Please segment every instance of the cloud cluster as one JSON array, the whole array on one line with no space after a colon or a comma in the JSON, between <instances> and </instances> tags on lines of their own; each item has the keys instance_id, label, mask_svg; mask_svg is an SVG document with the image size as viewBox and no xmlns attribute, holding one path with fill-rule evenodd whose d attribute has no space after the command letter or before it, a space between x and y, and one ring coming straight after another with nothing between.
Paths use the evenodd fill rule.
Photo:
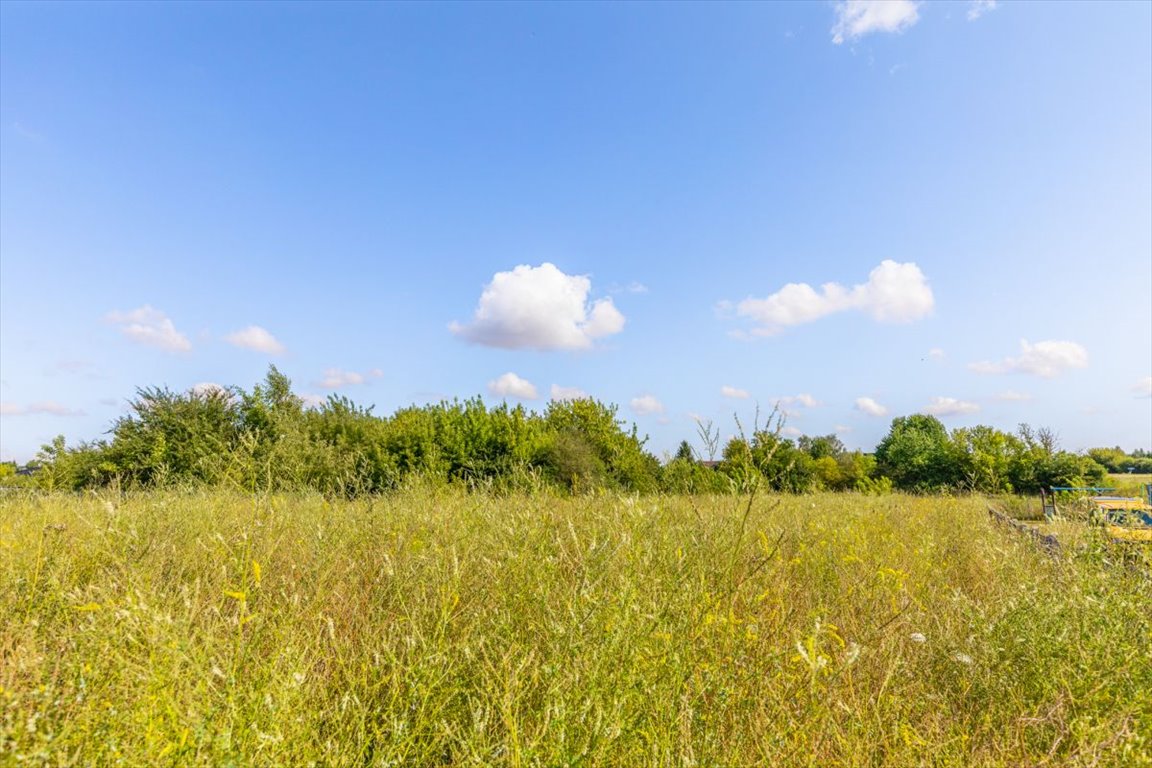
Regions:
<instances>
[{"instance_id":1,"label":"cloud cluster","mask_svg":"<svg viewBox=\"0 0 1152 768\"><path fill-rule=\"evenodd\" d=\"M631 399L630 405L634 412L640 415L644 415L664 413L665 409L664 405L655 397L649 394L645 394Z\"/></svg>"},{"instance_id":2,"label":"cloud cluster","mask_svg":"<svg viewBox=\"0 0 1152 768\"><path fill-rule=\"evenodd\" d=\"M106 315L106 321L118 326L123 335L136 342L175 352L186 352L191 350L192 346L188 338L176 330L172 321L162 312L147 305L127 312L113 311Z\"/></svg>"},{"instance_id":3,"label":"cloud cluster","mask_svg":"<svg viewBox=\"0 0 1152 768\"><path fill-rule=\"evenodd\" d=\"M9 402L0 402L0 415L9 416L38 415L69 416L81 416L86 414L83 410L74 409L54 401L40 401L24 406Z\"/></svg>"},{"instance_id":4,"label":"cloud cluster","mask_svg":"<svg viewBox=\"0 0 1152 768\"><path fill-rule=\"evenodd\" d=\"M589 303L591 283L587 276L566 274L547 261L538 267L519 265L509 272L498 272L483 290L471 324L450 323L452 333L472 343L506 349L577 350L590 348L596 339L619 333L626 320L608 297Z\"/></svg>"},{"instance_id":5,"label":"cloud cluster","mask_svg":"<svg viewBox=\"0 0 1152 768\"><path fill-rule=\"evenodd\" d=\"M325 370L323 377L317 382L318 386L328 389L337 389L352 385L364 384L367 380L383 377L383 372L379 369L373 369L365 373L361 373L353 371L346 371L339 368L330 368Z\"/></svg>"},{"instance_id":6,"label":"cloud cluster","mask_svg":"<svg viewBox=\"0 0 1152 768\"><path fill-rule=\"evenodd\" d=\"M512 372L507 372L496 379L488 382L487 388L491 395L499 397L512 397L520 399L531 400L537 399L538 393L535 385Z\"/></svg>"},{"instance_id":7,"label":"cloud cluster","mask_svg":"<svg viewBox=\"0 0 1152 768\"><path fill-rule=\"evenodd\" d=\"M225 341L234 346L271 355L283 354L285 347L268 330L256 325L252 325L223 337Z\"/></svg>"},{"instance_id":8,"label":"cloud cluster","mask_svg":"<svg viewBox=\"0 0 1152 768\"><path fill-rule=\"evenodd\" d=\"M924 408L924 413L936 416L949 416L969 414L977 412L981 409L978 404L949 397L934 397L929 405Z\"/></svg>"},{"instance_id":9,"label":"cloud cluster","mask_svg":"<svg viewBox=\"0 0 1152 768\"><path fill-rule=\"evenodd\" d=\"M1088 354L1083 346L1073 341L1049 340L1031 344L1026 340L1020 340L1021 354L1015 357L1007 357L998 362L982 361L969 364L969 369L977 373L990 374L1024 373L1047 378L1052 378L1069 369L1082 369L1088 366Z\"/></svg>"},{"instance_id":10,"label":"cloud cluster","mask_svg":"<svg viewBox=\"0 0 1152 768\"><path fill-rule=\"evenodd\" d=\"M854 40L875 32L899 33L915 24L919 20L918 9L919 3L914 0L844 0L835 5L835 23L831 30L833 43L838 45L848 40Z\"/></svg>"},{"instance_id":11,"label":"cloud cluster","mask_svg":"<svg viewBox=\"0 0 1152 768\"><path fill-rule=\"evenodd\" d=\"M929 314L934 306L934 297L926 277L914 262L902 263L885 260L870 272L868 282L849 288L834 282L823 284L818 291L806 283L790 283L766 298L746 298L736 306L737 315L751 319L757 326L751 333L762 336L775 335L788 327L811 322L832 314L853 310L865 312L878 322L893 323L911 322Z\"/></svg>"},{"instance_id":12,"label":"cloud cluster","mask_svg":"<svg viewBox=\"0 0 1152 768\"><path fill-rule=\"evenodd\" d=\"M871 397L860 397L855 400L855 409L864 413L869 416L880 417L887 415L889 411L887 407L883 406Z\"/></svg>"}]
</instances>

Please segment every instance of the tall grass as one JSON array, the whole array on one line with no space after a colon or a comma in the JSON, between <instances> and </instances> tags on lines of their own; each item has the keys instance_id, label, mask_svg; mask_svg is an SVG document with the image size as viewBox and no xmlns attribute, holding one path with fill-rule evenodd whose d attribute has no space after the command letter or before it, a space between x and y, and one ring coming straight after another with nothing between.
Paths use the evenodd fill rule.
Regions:
<instances>
[{"instance_id":1,"label":"tall grass","mask_svg":"<svg viewBox=\"0 0 1152 768\"><path fill-rule=\"evenodd\" d=\"M332 503L319 496L251 497L214 492L144 494L130 497L29 496L0 498L0 760L14 765L588 765L1152 765L1152 585L1144 574L1111 565L1105 551L1089 548L1054 559L988 523L980 499L835 495L747 499L513 496L501 498L415 488L389 497Z\"/></svg>"}]
</instances>

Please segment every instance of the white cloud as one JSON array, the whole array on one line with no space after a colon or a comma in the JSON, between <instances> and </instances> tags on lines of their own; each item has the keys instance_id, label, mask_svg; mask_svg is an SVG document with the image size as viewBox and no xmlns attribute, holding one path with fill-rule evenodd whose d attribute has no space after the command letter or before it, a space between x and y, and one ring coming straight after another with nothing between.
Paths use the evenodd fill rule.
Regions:
<instances>
[{"instance_id":1,"label":"white cloud","mask_svg":"<svg viewBox=\"0 0 1152 768\"><path fill-rule=\"evenodd\" d=\"M663 413L665 409L663 404L655 397L649 394L645 394L632 399L630 402L631 407L637 414L644 415L658 413Z\"/></svg>"},{"instance_id":2,"label":"white cloud","mask_svg":"<svg viewBox=\"0 0 1152 768\"><path fill-rule=\"evenodd\" d=\"M226 342L238 347L277 356L285 351L285 347L267 330L259 326L252 325L223 337Z\"/></svg>"},{"instance_id":3,"label":"white cloud","mask_svg":"<svg viewBox=\"0 0 1152 768\"><path fill-rule=\"evenodd\" d=\"M10 416L31 415L77 416L84 416L85 412L78 409L74 409L54 401L40 401L24 406L9 402L0 402L0 415Z\"/></svg>"},{"instance_id":4,"label":"white cloud","mask_svg":"<svg viewBox=\"0 0 1152 768\"><path fill-rule=\"evenodd\" d=\"M383 372L377 368L371 370L365 374L353 371L345 371L339 368L330 368L325 370L323 377L316 385L328 389L338 389L346 386L363 384L370 378L379 378L383 376Z\"/></svg>"},{"instance_id":5,"label":"white cloud","mask_svg":"<svg viewBox=\"0 0 1152 768\"><path fill-rule=\"evenodd\" d=\"M919 3L914 0L845 0L835 5L836 22L831 30L834 44L841 44L846 40L853 40L874 32L898 33L918 22L918 9Z\"/></svg>"},{"instance_id":6,"label":"white cloud","mask_svg":"<svg viewBox=\"0 0 1152 768\"><path fill-rule=\"evenodd\" d=\"M301 401L304 408L309 409L318 409L324 405L327 401L327 397L322 395L307 393L296 393L296 395Z\"/></svg>"},{"instance_id":7,"label":"white cloud","mask_svg":"<svg viewBox=\"0 0 1152 768\"><path fill-rule=\"evenodd\" d=\"M720 391L722 396L725 397L735 399L747 399L750 397L750 393L746 390L727 385L723 385Z\"/></svg>"},{"instance_id":8,"label":"white cloud","mask_svg":"<svg viewBox=\"0 0 1152 768\"><path fill-rule=\"evenodd\" d=\"M538 267L519 265L509 272L497 272L482 293L471 324L450 323L451 332L472 343L508 349L574 350L591 348L595 339L618 333L623 329L625 319L608 297L589 303L590 281L586 276L566 274L547 261Z\"/></svg>"},{"instance_id":9,"label":"white cloud","mask_svg":"<svg viewBox=\"0 0 1152 768\"><path fill-rule=\"evenodd\" d=\"M945 353L943 349L937 348L933 348L928 351L928 358L935 361L939 361L945 359Z\"/></svg>"},{"instance_id":10,"label":"white cloud","mask_svg":"<svg viewBox=\"0 0 1152 768\"><path fill-rule=\"evenodd\" d=\"M588 394L582 389L575 387L566 387L555 384L550 387L550 398L557 401L585 399L588 398Z\"/></svg>"},{"instance_id":11,"label":"white cloud","mask_svg":"<svg viewBox=\"0 0 1152 768\"><path fill-rule=\"evenodd\" d=\"M967 19L972 22L985 14L996 9L998 4L996 0L971 0L967 13Z\"/></svg>"},{"instance_id":12,"label":"white cloud","mask_svg":"<svg viewBox=\"0 0 1152 768\"><path fill-rule=\"evenodd\" d=\"M835 433L842 434L852 432L853 428L850 426L837 424L834 428Z\"/></svg>"},{"instance_id":13,"label":"white cloud","mask_svg":"<svg viewBox=\"0 0 1152 768\"><path fill-rule=\"evenodd\" d=\"M999 362L983 361L973 363L968 366L970 370L983 374L1025 373L1047 378L1052 378L1069 369L1087 368L1088 356L1086 349L1081 345L1073 341L1050 340L1030 344L1027 340L1021 340L1021 354L1016 357L1007 357Z\"/></svg>"},{"instance_id":14,"label":"white cloud","mask_svg":"<svg viewBox=\"0 0 1152 768\"><path fill-rule=\"evenodd\" d=\"M188 338L176 330L171 320L162 312L153 308L149 305L145 305L129 312L112 311L106 315L106 320L118 326L122 334L134 341L172 351L185 352L191 350L192 346Z\"/></svg>"},{"instance_id":15,"label":"white cloud","mask_svg":"<svg viewBox=\"0 0 1152 768\"><path fill-rule=\"evenodd\" d=\"M219 384L212 382L202 382L194 385L189 390L192 394L203 397L212 395L218 393L223 394L227 394L227 388Z\"/></svg>"},{"instance_id":16,"label":"white cloud","mask_svg":"<svg viewBox=\"0 0 1152 768\"><path fill-rule=\"evenodd\" d=\"M800 406L810 408L817 407L820 403L811 395L807 393L802 393L797 395L782 397L777 400L777 405L784 408L788 408L792 406Z\"/></svg>"},{"instance_id":17,"label":"white cloud","mask_svg":"<svg viewBox=\"0 0 1152 768\"><path fill-rule=\"evenodd\" d=\"M1024 402L1032 399L1032 395L1027 393L1020 392L1013 390L1008 390L998 393L993 397L997 400L1007 402Z\"/></svg>"},{"instance_id":18,"label":"white cloud","mask_svg":"<svg viewBox=\"0 0 1152 768\"><path fill-rule=\"evenodd\" d=\"M1141 379L1137 384L1132 387L1132 390L1136 393L1138 397L1152 397L1152 376L1148 376Z\"/></svg>"},{"instance_id":19,"label":"white cloud","mask_svg":"<svg viewBox=\"0 0 1152 768\"><path fill-rule=\"evenodd\" d=\"M795 427L791 426L785 426L781 431L782 434L788 437L797 437L803 434L801 430Z\"/></svg>"},{"instance_id":20,"label":"white cloud","mask_svg":"<svg viewBox=\"0 0 1152 768\"><path fill-rule=\"evenodd\" d=\"M968 414L974 413L980 411L980 406L972 402L959 400L951 397L934 397L931 402L924 410L925 413L937 416L948 416Z\"/></svg>"},{"instance_id":21,"label":"white cloud","mask_svg":"<svg viewBox=\"0 0 1152 768\"><path fill-rule=\"evenodd\" d=\"M531 400L539 396L535 385L512 372L507 372L496 379L488 382L487 388L491 395L501 397L512 397Z\"/></svg>"},{"instance_id":22,"label":"white cloud","mask_svg":"<svg viewBox=\"0 0 1152 768\"><path fill-rule=\"evenodd\" d=\"M853 310L866 312L878 322L895 323L911 322L930 313L934 305L934 296L925 276L914 262L901 263L886 259L870 272L868 281L849 289L835 282L822 284L819 292L806 283L790 283L765 299L746 298L736 306L737 315L750 318L758 325L752 332L757 335L774 335L788 327L814 321L831 314Z\"/></svg>"},{"instance_id":23,"label":"white cloud","mask_svg":"<svg viewBox=\"0 0 1152 768\"><path fill-rule=\"evenodd\" d=\"M860 397L855 400L855 408L860 411L870 416L882 417L888 414L888 409L872 398L868 397Z\"/></svg>"}]
</instances>

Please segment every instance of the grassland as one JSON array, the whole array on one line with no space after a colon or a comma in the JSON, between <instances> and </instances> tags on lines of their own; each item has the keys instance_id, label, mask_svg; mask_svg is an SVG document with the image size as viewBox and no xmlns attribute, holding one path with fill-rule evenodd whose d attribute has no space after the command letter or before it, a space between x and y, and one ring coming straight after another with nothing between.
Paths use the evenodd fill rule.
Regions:
<instances>
[{"instance_id":1,"label":"grassland","mask_svg":"<svg viewBox=\"0 0 1152 768\"><path fill-rule=\"evenodd\" d=\"M415 489L383 498L333 503L315 495L257 498L221 493L155 493L129 497L9 495L0 499L0 763L36 765L588 765L895 765L1152 765L1152 581L1096 543L1050 558L1013 533L989 525L982 499L841 495L735 498L492 497Z\"/></svg>"}]
</instances>

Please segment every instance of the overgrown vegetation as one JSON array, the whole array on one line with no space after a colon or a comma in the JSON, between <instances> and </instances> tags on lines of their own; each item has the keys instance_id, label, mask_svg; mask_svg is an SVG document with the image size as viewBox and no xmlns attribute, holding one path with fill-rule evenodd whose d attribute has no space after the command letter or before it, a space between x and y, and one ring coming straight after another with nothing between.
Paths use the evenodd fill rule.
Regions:
<instances>
[{"instance_id":1,"label":"overgrown vegetation","mask_svg":"<svg viewBox=\"0 0 1152 768\"><path fill-rule=\"evenodd\" d=\"M1081 456L1059 450L1053 433L1022 425L1015 435L984 426L948 431L935 416L917 415L896 418L874 455L847 450L835 435L783 438L780 414L773 412L765 425L756 423L721 448L718 429L702 423L698 436L705 462L686 440L674 458L663 465L645 447L646 439L619 418L616 407L588 399L549 402L542 414L502 404L489 408L478 398L403 409L383 417L335 395L317 409L305 408L286 378L272 366L264 382L247 391L237 387L185 392L150 387L139 391L128 413L111 425L110 439L68 447L62 437L43 448L34 482L44 489L147 488L189 484L259 491L315 490L335 497L391 491L416 477L427 483L509 492L548 489L579 493L595 490L691 493L745 492L753 481L773 490L799 493L822 490L1031 493L1050 485L1100 485L1106 470L1093 456L1117 466L1125 463L1112 454Z\"/></svg>"},{"instance_id":2,"label":"overgrown vegetation","mask_svg":"<svg viewBox=\"0 0 1152 768\"><path fill-rule=\"evenodd\" d=\"M6 494L0 501L0 763L76 765L406 765L635 765L1146 766L1152 764L1152 581L1113 565L1102 541L1053 559L1019 537L988 525L980 499L840 494L730 497L516 494L501 497L436 486L403 487L385 496L333 501L316 494L268 495L177 489L136 494Z\"/></svg>"}]
</instances>

